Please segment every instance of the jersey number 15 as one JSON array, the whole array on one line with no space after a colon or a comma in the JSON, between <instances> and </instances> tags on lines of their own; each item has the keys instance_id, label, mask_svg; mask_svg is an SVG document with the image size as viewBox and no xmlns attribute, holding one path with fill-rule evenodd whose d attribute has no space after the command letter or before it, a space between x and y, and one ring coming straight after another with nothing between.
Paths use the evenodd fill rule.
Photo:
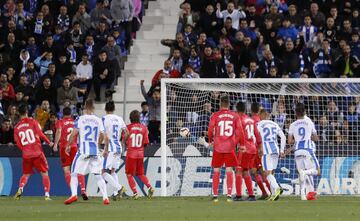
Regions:
<instances>
[{"instance_id":1,"label":"jersey number 15","mask_svg":"<svg viewBox=\"0 0 360 221\"><path fill-rule=\"evenodd\" d=\"M224 136L229 137L233 135L233 121L220 121L218 124L218 125L220 128L220 136Z\"/></svg>"}]
</instances>

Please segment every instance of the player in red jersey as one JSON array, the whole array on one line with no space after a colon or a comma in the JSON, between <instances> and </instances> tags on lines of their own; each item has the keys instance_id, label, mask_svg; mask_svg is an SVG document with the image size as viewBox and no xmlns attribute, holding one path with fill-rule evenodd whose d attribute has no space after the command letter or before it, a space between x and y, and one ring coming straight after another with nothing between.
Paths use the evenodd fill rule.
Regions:
<instances>
[{"instance_id":1,"label":"player in red jersey","mask_svg":"<svg viewBox=\"0 0 360 221\"><path fill-rule=\"evenodd\" d=\"M257 128L254 120L245 114L246 104L242 102L239 102L236 107L238 113L244 130L245 136L245 142L246 152L243 153L241 152L238 153L238 158L239 164L236 170L236 189L237 195L235 199L237 201L241 201L242 179L243 177L249 194L248 201L256 201L253 189L251 177L249 172L254 166L255 158L258 154L258 149L261 148L261 140L260 135Z\"/></svg>"},{"instance_id":2,"label":"player in red jersey","mask_svg":"<svg viewBox=\"0 0 360 221\"><path fill-rule=\"evenodd\" d=\"M136 185L135 181L133 176L138 176L139 179L147 186L148 190L148 197L150 198L154 195L155 190L151 185L148 179L144 173L144 147L149 144L148 131L146 127L140 123L140 111L135 110L130 113L130 122L132 123L127 126L127 131L125 135L125 140L127 148L127 152L125 164L125 170L128 181L130 187L133 192L133 199L138 199L139 195L137 194Z\"/></svg>"},{"instance_id":3,"label":"player in red jersey","mask_svg":"<svg viewBox=\"0 0 360 221\"><path fill-rule=\"evenodd\" d=\"M71 108L67 107L64 107L62 113L63 111L63 119L56 121L56 131L54 145L53 150L58 152L58 146L60 149L60 158L64 173L66 182L70 187L70 181L71 177L70 168L74 158L77 152L77 148L76 137L71 145L70 143L70 151L68 155L65 150L70 136L73 130L74 126L74 121L71 115ZM78 178L79 184L81 191L81 195L84 200L88 200L85 187L85 178L83 174L78 174Z\"/></svg>"},{"instance_id":4,"label":"player in red jersey","mask_svg":"<svg viewBox=\"0 0 360 221\"><path fill-rule=\"evenodd\" d=\"M218 203L218 191L220 176L220 168L225 164L226 169L227 191L227 201L230 202L232 201L231 195L232 193L233 179L233 167L236 167L238 163L236 155L236 146L240 141L241 149L244 149L244 133L241 124L239 116L234 112L229 110L230 101L228 95L223 95L220 99L220 110L212 115L210 119L208 130L208 138L210 145L213 141L212 147L214 148L212 160L213 174L213 201Z\"/></svg>"},{"instance_id":5,"label":"player in red jersey","mask_svg":"<svg viewBox=\"0 0 360 221\"><path fill-rule=\"evenodd\" d=\"M28 109L27 105L20 105L18 110L21 117L21 119L17 124L14 129L14 139L17 146L22 152L23 161L22 165L23 169L23 174L20 180L19 184L19 188L14 198L18 200L22 196L23 190L30 176L30 175L34 173L33 169L35 168L41 174L44 188L45 196L45 200L51 200L49 195L50 189L50 180L48 174L48 164L42 149L41 140L44 140L52 148L53 144L44 134L38 122L34 119L28 117Z\"/></svg>"},{"instance_id":6,"label":"player in red jersey","mask_svg":"<svg viewBox=\"0 0 360 221\"><path fill-rule=\"evenodd\" d=\"M267 179L265 174L262 168L261 157L258 153L255 158L255 163L254 167L251 172L255 178L255 180L262 192L262 196L258 199L263 200L268 198L268 195L264 187L263 183L264 181L266 185L268 190L271 192L271 189L270 184ZM260 104L258 103L252 103L251 108L251 116L253 120L254 120L256 125L261 120L260 117L259 113L260 111Z\"/></svg>"}]
</instances>

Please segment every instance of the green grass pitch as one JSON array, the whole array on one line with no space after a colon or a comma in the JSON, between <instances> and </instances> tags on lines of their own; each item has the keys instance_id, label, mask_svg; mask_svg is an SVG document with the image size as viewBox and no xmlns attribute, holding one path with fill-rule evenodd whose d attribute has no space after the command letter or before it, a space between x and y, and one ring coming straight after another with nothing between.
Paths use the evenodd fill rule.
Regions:
<instances>
[{"instance_id":1,"label":"green grass pitch","mask_svg":"<svg viewBox=\"0 0 360 221\"><path fill-rule=\"evenodd\" d=\"M26 221L55 220L73 220L99 221L106 220L124 220L128 221L133 220L193 220L218 221L222 220L281 221L316 221L344 220L342 221L360 220L360 197L322 196L316 201L300 201L299 197L284 197L275 202L260 201L254 202L237 202L227 203L223 197L217 204L210 201L210 197L167 197L169 198L156 197L150 200L145 198L141 198L137 201L129 199L123 199L120 201L113 202L108 206L103 206L101 198L90 198L90 201L84 202L80 198L78 202L67 206L63 205L64 197L53 197L53 201L46 201L41 197L23 197L18 202L9 197L0 197L0 221L22 220Z\"/></svg>"}]
</instances>

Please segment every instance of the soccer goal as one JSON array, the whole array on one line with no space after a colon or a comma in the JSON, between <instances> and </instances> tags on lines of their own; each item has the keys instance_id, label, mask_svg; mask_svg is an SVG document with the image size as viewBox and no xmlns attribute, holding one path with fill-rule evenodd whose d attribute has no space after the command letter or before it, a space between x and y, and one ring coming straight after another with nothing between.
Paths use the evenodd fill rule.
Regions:
<instances>
[{"instance_id":1,"label":"soccer goal","mask_svg":"<svg viewBox=\"0 0 360 221\"><path fill-rule=\"evenodd\" d=\"M358 135L360 124L360 79L162 79L161 84L162 108L161 135L161 196L206 196L211 194L212 178L211 159L212 151L199 143L199 137L205 137L207 133L207 127L211 114L219 109L219 98L221 93L227 93L231 99L231 108L235 110L236 103L240 101L246 102L248 115L252 103L257 102L271 114L271 119L278 123L286 135L290 124L295 120L294 108L296 103L301 102L305 104L307 114L315 123L320 140L316 145L316 154L319 160L321 168L321 176L316 177L315 184L317 192L321 194L360 194L360 139ZM296 172L293 152L279 161L276 177L284 189L284 195L299 194L298 176ZM226 190L225 171L222 171L220 189ZM191 133L188 137L180 136L180 128L188 128ZM255 184L255 193L260 194Z\"/></svg>"}]
</instances>

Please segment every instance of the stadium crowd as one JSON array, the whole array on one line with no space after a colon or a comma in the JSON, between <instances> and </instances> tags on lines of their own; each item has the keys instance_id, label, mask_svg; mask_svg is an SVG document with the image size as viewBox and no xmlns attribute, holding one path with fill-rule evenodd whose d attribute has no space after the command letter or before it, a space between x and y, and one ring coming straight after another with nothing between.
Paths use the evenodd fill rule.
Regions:
<instances>
[{"instance_id":1,"label":"stadium crowd","mask_svg":"<svg viewBox=\"0 0 360 221\"><path fill-rule=\"evenodd\" d=\"M114 91L113 86L120 75L124 60L129 51L132 40L140 26L144 10L144 3L148 4L146 0L27 0L5 0L0 2L0 122L2 126L0 133L0 144L6 144L13 143L13 128L19 120L19 115L17 109L20 104L28 104L33 115L40 124L43 130L54 134L56 120L61 117L61 112L64 107L71 107L75 115L80 114L83 102L89 95L93 87L96 101L103 97L101 93L101 87L106 87L104 94L109 97Z\"/></svg>"},{"instance_id":2,"label":"stadium crowd","mask_svg":"<svg viewBox=\"0 0 360 221\"><path fill-rule=\"evenodd\" d=\"M146 94L142 83L143 94L149 104L150 127L151 141L159 142L160 108L160 90L159 86L161 78L292 78L360 78L359 2L354 0L320 0L316 1L270 0L186 0L181 3L175 39L161 39L161 44L170 48L169 58L164 63L164 67L154 74L151 87ZM346 144L357 139L350 134L358 131L360 108L359 100L354 98L339 102L329 97L290 98L264 97L248 102L258 102L267 107L281 125L290 124L293 115L293 111L291 107L295 101L308 102L307 109L312 113L310 117L314 117L324 141L328 141L336 145ZM185 125L192 127L202 128L206 125L196 125L196 123L207 124L210 114L216 110L217 104L213 102L214 94L209 94L208 102L203 104L205 109L191 107L185 108L183 102L170 102L168 123L170 128L177 128L173 133L176 138L179 128ZM173 90L170 98L176 100L181 91ZM197 102L197 96L185 98L190 102ZM188 117L188 113L196 111L196 117ZM321 100L321 108L316 102L312 100ZM314 108L319 111L315 116Z\"/></svg>"}]
</instances>

